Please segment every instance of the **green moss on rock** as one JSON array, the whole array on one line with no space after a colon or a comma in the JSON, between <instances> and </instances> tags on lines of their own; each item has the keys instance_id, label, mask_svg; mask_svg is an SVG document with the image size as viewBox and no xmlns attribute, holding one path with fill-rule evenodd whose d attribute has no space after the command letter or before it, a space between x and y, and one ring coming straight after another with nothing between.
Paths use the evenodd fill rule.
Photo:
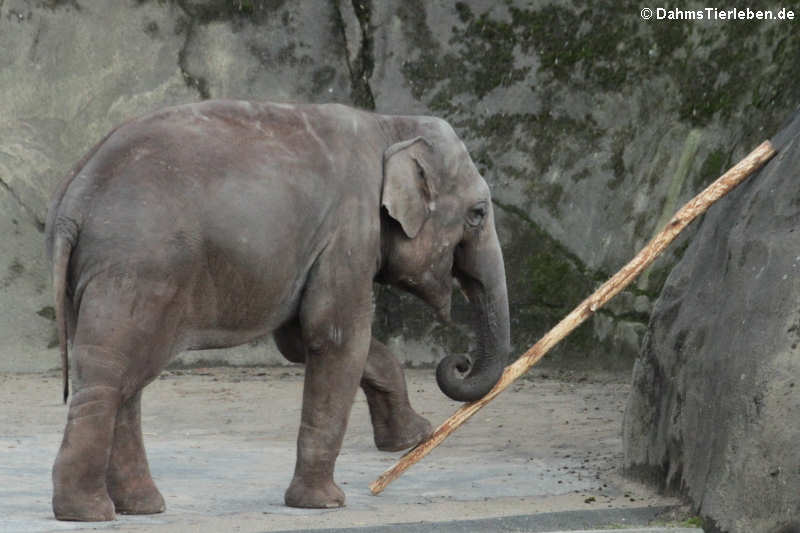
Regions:
<instances>
[{"instance_id":1,"label":"green moss on rock","mask_svg":"<svg viewBox=\"0 0 800 533\"><path fill-rule=\"evenodd\" d=\"M627 215L616 218L637 243L649 239L663 211L672 209L666 202L665 172L675 167L681 134L699 129L707 141L687 165L687 178L678 193L682 197L700 189L725 170L735 149L756 144L765 131L774 131L787 110L800 101L800 63L795 52L800 46L800 35L788 25L769 22L686 24L642 22L638 5L589 2L530 4L511 0L483 8L466 1L453 3L446 42L427 19L426 10L437 9L437 25L445 7L432 8L420 0L411 0L397 9L409 54L400 68L413 97L453 124L471 148L474 161L495 187L510 182L522 195L511 205L498 203L504 235L515 341L519 347L534 340L607 276L589 270L531 221L531 214L561 219L580 202L575 194L599 189L586 182L600 181L618 203L606 207ZM590 324L567 339L565 352L621 352L618 339L602 339ZM630 288L629 293L654 299L680 253L670 254L649 273L646 288ZM622 326L631 321L637 329L647 321L647 312L624 316L611 313L604 317ZM715 134L705 135L709 126L740 132L721 142ZM640 194L653 194L648 207L642 212L631 186ZM510 88L520 105L502 99L503 91ZM666 125L658 131L651 127L653 120Z\"/></svg>"},{"instance_id":2,"label":"green moss on rock","mask_svg":"<svg viewBox=\"0 0 800 533\"><path fill-rule=\"evenodd\" d=\"M710 152L703 162L694 180L694 189L699 190L703 187L708 185L725 171L730 158L728 153L721 148L717 148Z\"/></svg>"},{"instance_id":3,"label":"green moss on rock","mask_svg":"<svg viewBox=\"0 0 800 533\"><path fill-rule=\"evenodd\" d=\"M503 248L506 270L514 274L507 279L510 306L512 339L516 352L520 353L536 342L582 301L593 292L598 282L608 279L607 274L590 269L525 215L520 209L495 201L498 224L509 243ZM556 347L548 358L554 364L561 367L599 367L618 369L630 367L637 351L622 352L613 337L598 339L593 319L589 319ZM631 314L618 318L644 325L648 316Z\"/></svg>"}]
</instances>

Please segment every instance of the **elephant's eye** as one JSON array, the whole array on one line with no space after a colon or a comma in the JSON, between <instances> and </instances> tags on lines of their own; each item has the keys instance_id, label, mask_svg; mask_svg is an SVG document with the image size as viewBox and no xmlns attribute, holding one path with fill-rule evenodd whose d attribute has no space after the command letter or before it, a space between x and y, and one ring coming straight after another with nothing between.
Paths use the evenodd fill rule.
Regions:
<instances>
[{"instance_id":1,"label":"elephant's eye","mask_svg":"<svg viewBox=\"0 0 800 533\"><path fill-rule=\"evenodd\" d=\"M480 226L483 222L487 214L488 210L488 205L486 201L481 201L470 208L467 213L466 217L466 221L469 226L476 227Z\"/></svg>"}]
</instances>

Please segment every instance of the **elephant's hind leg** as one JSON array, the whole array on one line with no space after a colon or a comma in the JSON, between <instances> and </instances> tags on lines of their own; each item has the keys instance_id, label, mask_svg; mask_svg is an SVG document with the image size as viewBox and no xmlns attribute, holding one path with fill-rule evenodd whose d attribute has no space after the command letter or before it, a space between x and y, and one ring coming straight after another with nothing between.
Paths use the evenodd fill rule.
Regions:
<instances>
[{"instance_id":1,"label":"elephant's hind leg","mask_svg":"<svg viewBox=\"0 0 800 533\"><path fill-rule=\"evenodd\" d=\"M361 384L367 398L374 434L374 440L377 448L383 451L398 451L411 448L432 434L432 427L429 421L414 411L410 404L404 375L401 365L385 345L373 338L370 345L369 354Z\"/></svg>"},{"instance_id":2,"label":"elephant's hind leg","mask_svg":"<svg viewBox=\"0 0 800 533\"><path fill-rule=\"evenodd\" d=\"M121 400L120 382L122 366L117 364L116 355L98 346L90 345L75 345L74 358L79 361L78 372L83 374L84 383L71 398L64 437L53 468L53 492L52 503L55 517L60 520L83 521L102 521L113 520L115 515L114 505L108 493L106 483L106 473L109 461L117 411Z\"/></svg>"},{"instance_id":3,"label":"elephant's hind leg","mask_svg":"<svg viewBox=\"0 0 800 533\"><path fill-rule=\"evenodd\" d=\"M114 520L116 507L122 512L137 512L163 510L163 501L150 478L141 438L139 406L141 388L157 375L168 358L176 324L180 317L170 306L174 301L172 292L139 285L135 292L116 291L116 284L97 280L84 291L76 327L72 353L74 394L71 400L65 433L53 470L53 508L56 518L63 520L96 521Z\"/></svg>"},{"instance_id":4,"label":"elephant's hind leg","mask_svg":"<svg viewBox=\"0 0 800 533\"><path fill-rule=\"evenodd\" d=\"M141 427L141 390L120 406L116 418L111 456L106 478L108 491L118 513L127 514L155 514L165 511L165 503L151 476L143 442Z\"/></svg>"}]
</instances>

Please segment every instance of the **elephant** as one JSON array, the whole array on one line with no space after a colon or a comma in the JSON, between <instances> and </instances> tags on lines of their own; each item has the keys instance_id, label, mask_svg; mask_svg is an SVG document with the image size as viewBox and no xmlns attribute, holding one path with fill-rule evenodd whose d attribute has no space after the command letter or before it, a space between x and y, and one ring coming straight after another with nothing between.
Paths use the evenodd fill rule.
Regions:
<instances>
[{"instance_id":1,"label":"elephant","mask_svg":"<svg viewBox=\"0 0 800 533\"><path fill-rule=\"evenodd\" d=\"M503 258L495 226L490 190L452 127L442 119L425 116L382 115L338 104L288 104L226 100L206 101L166 108L119 125L87 153L67 175L52 199L46 222L46 248L51 267L66 403L73 386L63 439L53 467L53 512L59 520L112 521L117 513L157 513L165 510L164 500L151 477L142 437L140 408L142 391L179 351L235 346L272 333L280 351L290 360L306 364L294 477L284 495L287 506L323 508L344 506L345 496L332 477L358 386L366 392L377 448L396 451L414 446L431 434L431 425L410 407L401 365L382 343L372 338L373 282L395 286L420 298L448 321L454 286L463 290L475 314L476 352L443 357L435 372L442 392L456 401L474 401L488 392L501 376L510 347L509 314Z\"/></svg>"}]
</instances>

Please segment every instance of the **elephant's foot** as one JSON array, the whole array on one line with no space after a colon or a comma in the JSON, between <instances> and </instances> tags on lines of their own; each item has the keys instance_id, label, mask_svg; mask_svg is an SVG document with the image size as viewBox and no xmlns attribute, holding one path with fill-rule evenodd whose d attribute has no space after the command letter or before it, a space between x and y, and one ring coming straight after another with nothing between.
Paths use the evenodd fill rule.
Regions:
<instances>
[{"instance_id":1,"label":"elephant's foot","mask_svg":"<svg viewBox=\"0 0 800 533\"><path fill-rule=\"evenodd\" d=\"M115 519L115 511L114 504L105 489L95 491L91 493L85 493L69 489L56 487L52 501L55 519L65 521L83 521L88 522L111 521Z\"/></svg>"},{"instance_id":2,"label":"elephant's foot","mask_svg":"<svg viewBox=\"0 0 800 533\"><path fill-rule=\"evenodd\" d=\"M392 417L384 424L374 424L374 440L377 448L382 451L393 452L405 450L415 446L430 436L433 430L429 421L409 408L404 416Z\"/></svg>"},{"instance_id":3,"label":"elephant's foot","mask_svg":"<svg viewBox=\"0 0 800 533\"><path fill-rule=\"evenodd\" d=\"M285 504L290 507L307 508L336 508L345 506L345 496L343 491L331 480L323 482L311 483L307 483L301 478L295 476L285 494Z\"/></svg>"},{"instance_id":4,"label":"elephant's foot","mask_svg":"<svg viewBox=\"0 0 800 533\"><path fill-rule=\"evenodd\" d=\"M109 492L117 513L134 515L143 514L157 514L165 511L165 502L163 497L151 479L147 479L134 484L128 483L124 485L109 484Z\"/></svg>"}]
</instances>

